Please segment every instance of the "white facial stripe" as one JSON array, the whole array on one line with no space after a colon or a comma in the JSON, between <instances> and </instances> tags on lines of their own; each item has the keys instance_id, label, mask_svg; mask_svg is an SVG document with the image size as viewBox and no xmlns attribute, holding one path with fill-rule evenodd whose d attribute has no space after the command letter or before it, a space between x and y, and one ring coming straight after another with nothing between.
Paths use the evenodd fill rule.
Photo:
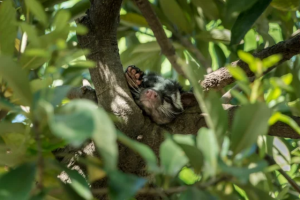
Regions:
<instances>
[{"instance_id":1,"label":"white facial stripe","mask_svg":"<svg viewBox=\"0 0 300 200\"><path fill-rule=\"evenodd\" d=\"M177 97L175 102L174 100L175 103L173 104L178 108L183 109L183 107L181 101L181 96L179 91L177 91L176 96Z\"/></svg>"},{"instance_id":2,"label":"white facial stripe","mask_svg":"<svg viewBox=\"0 0 300 200\"><path fill-rule=\"evenodd\" d=\"M156 83L155 84L153 88L153 89L157 91L161 91L165 89L163 88L165 88L167 83L171 81L167 80L162 79L164 78L159 77L159 81Z\"/></svg>"}]
</instances>

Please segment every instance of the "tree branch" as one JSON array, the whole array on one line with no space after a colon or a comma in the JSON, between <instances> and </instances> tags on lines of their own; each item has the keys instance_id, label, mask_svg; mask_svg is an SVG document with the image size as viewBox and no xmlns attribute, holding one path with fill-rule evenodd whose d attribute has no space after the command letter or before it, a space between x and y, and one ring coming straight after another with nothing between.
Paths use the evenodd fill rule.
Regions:
<instances>
[{"instance_id":1,"label":"tree branch","mask_svg":"<svg viewBox=\"0 0 300 200\"><path fill-rule=\"evenodd\" d=\"M145 18L153 32L159 45L161 48L162 52L167 58L170 62L171 64L174 68L179 74L184 75L180 65L178 64L177 59L178 57L172 44L166 35L159 20L151 6L150 2L147 0L134 0L137 6Z\"/></svg>"},{"instance_id":2,"label":"tree branch","mask_svg":"<svg viewBox=\"0 0 300 200\"><path fill-rule=\"evenodd\" d=\"M281 54L282 58L280 62L278 63L281 63L290 59L295 55L299 54L300 52L300 34L297 34L297 35L289 39L290 40L283 41L277 44L267 48L257 53L253 54L254 56L258 58L263 59L272 55L277 54ZM211 89L219 90L232 83L235 81L234 79L225 67L223 67L205 76L204 80L201 83L201 85L205 91L207 91ZM233 66L240 66L246 73L248 77L250 77L254 76L254 75L246 63L240 60L239 60L232 63ZM270 70L273 69L272 67Z\"/></svg>"}]
</instances>

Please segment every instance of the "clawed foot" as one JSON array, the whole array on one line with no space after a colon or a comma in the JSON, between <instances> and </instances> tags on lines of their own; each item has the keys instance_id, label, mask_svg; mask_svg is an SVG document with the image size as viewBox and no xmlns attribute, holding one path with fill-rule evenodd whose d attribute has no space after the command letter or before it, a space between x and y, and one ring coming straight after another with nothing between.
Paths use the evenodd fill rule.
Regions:
<instances>
[{"instance_id":1,"label":"clawed foot","mask_svg":"<svg viewBox=\"0 0 300 200\"><path fill-rule=\"evenodd\" d=\"M144 74L140 69L133 65L130 66L129 65L125 72L125 75L128 83L130 87L134 88L138 88L142 83L142 78Z\"/></svg>"}]
</instances>

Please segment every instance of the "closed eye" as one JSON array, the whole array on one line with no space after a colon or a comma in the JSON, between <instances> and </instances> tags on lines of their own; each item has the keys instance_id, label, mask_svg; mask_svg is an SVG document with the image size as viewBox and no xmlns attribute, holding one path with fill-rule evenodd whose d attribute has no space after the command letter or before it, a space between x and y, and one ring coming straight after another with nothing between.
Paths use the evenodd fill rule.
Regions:
<instances>
[{"instance_id":1,"label":"closed eye","mask_svg":"<svg viewBox=\"0 0 300 200\"><path fill-rule=\"evenodd\" d=\"M172 101L171 97L167 96L165 96L164 99L166 102L171 103Z\"/></svg>"}]
</instances>

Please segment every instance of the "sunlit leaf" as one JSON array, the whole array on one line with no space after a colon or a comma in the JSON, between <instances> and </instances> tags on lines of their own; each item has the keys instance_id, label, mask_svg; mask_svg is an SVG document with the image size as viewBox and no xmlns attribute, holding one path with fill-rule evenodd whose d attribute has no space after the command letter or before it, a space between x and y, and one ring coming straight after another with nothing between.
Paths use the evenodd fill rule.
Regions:
<instances>
[{"instance_id":1,"label":"sunlit leaf","mask_svg":"<svg viewBox=\"0 0 300 200\"><path fill-rule=\"evenodd\" d=\"M228 66L227 68L231 75L237 80L245 82L245 83L249 83L249 80L246 74L241 68L237 66L233 67L234 66Z\"/></svg>"},{"instance_id":2,"label":"sunlit leaf","mask_svg":"<svg viewBox=\"0 0 300 200\"><path fill-rule=\"evenodd\" d=\"M214 1L197 0L191 0L192 3L196 6L202 8L203 11L208 18L213 19L217 19L219 16L219 12L218 8L215 3Z\"/></svg>"},{"instance_id":3,"label":"sunlit leaf","mask_svg":"<svg viewBox=\"0 0 300 200\"><path fill-rule=\"evenodd\" d=\"M149 27L148 23L147 22L144 17L135 13L127 13L123 15L120 15L120 19L122 24L129 26L140 27Z\"/></svg>"},{"instance_id":4,"label":"sunlit leaf","mask_svg":"<svg viewBox=\"0 0 300 200\"><path fill-rule=\"evenodd\" d=\"M273 114L269 120L269 124L272 125L276 123L278 121L280 121L288 125L292 128L299 134L300 134L300 128L296 122L290 117L279 112L277 112Z\"/></svg>"}]
</instances>

